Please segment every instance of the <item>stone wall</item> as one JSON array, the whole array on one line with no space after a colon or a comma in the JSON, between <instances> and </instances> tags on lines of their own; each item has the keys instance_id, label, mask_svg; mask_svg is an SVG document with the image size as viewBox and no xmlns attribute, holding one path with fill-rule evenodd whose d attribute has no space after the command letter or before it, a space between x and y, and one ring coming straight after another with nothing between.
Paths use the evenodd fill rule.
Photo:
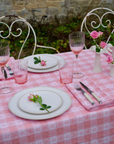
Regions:
<instances>
[{"instance_id":1,"label":"stone wall","mask_svg":"<svg viewBox=\"0 0 114 144\"><path fill-rule=\"evenodd\" d=\"M55 16L59 18L62 21L64 18L65 17L69 15L70 16L74 15L75 16L82 15L80 16L84 17L84 15L92 9L98 7L107 7L113 10L114 10L114 0L0 0L0 16L11 14L13 14L18 15L26 19L30 19L34 17L34 13L35 15L35 17L37 20L39 16L39 18L43 15L47 15L49 20L53 19ZM34 9L34 12L33 11Z\"/></svg>"}]
</instances>

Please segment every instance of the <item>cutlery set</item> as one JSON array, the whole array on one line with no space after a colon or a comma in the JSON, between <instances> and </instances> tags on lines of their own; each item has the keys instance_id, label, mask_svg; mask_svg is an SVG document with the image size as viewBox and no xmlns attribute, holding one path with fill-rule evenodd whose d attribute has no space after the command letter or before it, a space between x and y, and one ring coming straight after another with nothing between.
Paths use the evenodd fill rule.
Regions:
<instances>
[{"instance_id":1,"label":"cutlery set","mask_svg":"<svg viewBox=\"0 0 114 144\"><path fill-rule=\"evenodd\" d=\"M86 92L86 91L83 90L79 85L80 84L75 83L77 84L74 84L75 89L82 92L83 94L89 102L93 105L95 105L95 103L91 98ZM81 82L79 82L83 88L89 92L101 105L102 102L98 96L86 86Z\"/></svg>"},{"instance_id":2,"label":"cutlery set","mask_svg":"<svg viewBox=\"0 0 114 144\"><path fill-rule=\"evenodd\" d=\"M13 71L12 71L10 66L7 64L5 65L8 70L9 70L9 74L12 75L14 75Z\"/></svg>"}]
</instances>

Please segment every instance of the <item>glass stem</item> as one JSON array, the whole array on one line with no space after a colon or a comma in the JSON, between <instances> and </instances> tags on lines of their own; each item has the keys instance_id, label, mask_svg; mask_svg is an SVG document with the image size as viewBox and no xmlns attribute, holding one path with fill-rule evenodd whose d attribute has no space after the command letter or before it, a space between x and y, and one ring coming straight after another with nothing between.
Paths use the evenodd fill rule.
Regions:
<instances>
[{"instance_id":1,"label":"glass stem","mask_svg":"<svg viewBox=\"0 0 114 144\"><path fill-rule=\"evenodd\" d=\"M76 55L76 74L78 74L78 55Z\"/></svg>"},{"instance_id":2,"label":"glass stem","mask_svg":"<svg viewBox=\"0 0 114 144\"><path fill-rule=\"evenodd\" d=\"M4 67L1 67L1 69L3 76L4 88L6 88L5 78L4 74L5 72L4 71Z\"/></svg>"}]
</instances>

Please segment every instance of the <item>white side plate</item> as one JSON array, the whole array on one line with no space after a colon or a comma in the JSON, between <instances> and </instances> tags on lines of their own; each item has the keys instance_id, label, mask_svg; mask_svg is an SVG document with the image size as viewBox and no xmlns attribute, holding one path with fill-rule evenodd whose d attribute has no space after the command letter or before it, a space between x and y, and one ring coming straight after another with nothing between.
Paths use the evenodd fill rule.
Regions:
<instances>
[{"instance_id":1,"label":"white side plate","mask_svg":"<svg viewBox=\"0 0 114 144\"><path fill-rule=\"evenodd\" d=\"M70 108L71 104L71 99L69 95L65 92L59 89L58 89L51 87L35 87L33 88L29 88L21 91L14 95L9 102L8 106L11 112L17 116L25 119L38 120L49 119L60 115ZM30 114L25 112L21 110L20 109L18 106L18 102L21 97L27 93L30 93L34 91L40 91L38 90L44 91L42 90L48 91L52 91L56 93L61 96L61 97L63 101L63 103L61 107L54 111L50 113L39 115Z\"/></svg>"},{"instance_id":2,"label":"white side plate","mask_svg":"<svg viewBox=\"0 0 114 144\"><path fill-rule=\"evenodd\" d=\"M29 72L40 73L52 72L53 71L58 70L58 65L57 65L53 67L52 68L40 70L36 69L31 69L33 68L28 67L28 70ZM33 55L23 58L27 60L36 56L37 56L37 57L42 55L45 56L50 56L56 58L57 60L61 60L62 58L63 62L63 66L62 67L66 66L65 65L65 61L61 56L48 54L40 54L36 55Z\"/></svg>"},{"instance_id":3,"label":"white side plate","mask_svg":"<svg viewBox=\"0 0 114 144\"><path fill-rule=\"evenodd\" d=\"M48 109L50 113L51 112L52 112L59 108L62 104L62 98L56 93L52 91L42 90L44 91L36 91L31 93L32 94L41 96L42 100L43 105L44 104L47 104L47 106L51 106L52 107ZM26 94L20 98L19 102L18 100L18 105L20 109L26 112L33 114L42 114L49 113L45 110L40 110L41 107L39 103L38 102L36 103L32 102L28 100L28 96L31 94L29 93Z\"/></svg>"},{"instance_id":4,"label":"white side plate","mask_svg":"<svg viewBox=\"0 0 114 144\"><path fill-rule=\"evenodd\" d=\"M42 55L40 57L42 61L43 60L46 61L46 65L44 66L42 66L39 62L38 64L34 64L34 60L35 62L34 57L40 58L39 57L39 56L35 56L29 59L28 60L28 67L35 69L41 69L41 70L50 68L55 66L56 64L57 66L57 59L51 56L44 55L46 56Z\"/></svg>"}]
</instances>

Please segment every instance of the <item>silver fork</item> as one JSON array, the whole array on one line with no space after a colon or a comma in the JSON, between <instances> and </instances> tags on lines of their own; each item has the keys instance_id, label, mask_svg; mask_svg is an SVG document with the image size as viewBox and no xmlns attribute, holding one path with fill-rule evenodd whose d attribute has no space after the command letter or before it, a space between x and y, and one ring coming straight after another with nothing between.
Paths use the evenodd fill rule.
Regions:
<instances>
[{"instance_id":1,"label":"silver fork","mask_svg":"<svg viewBox=\"0 0 114 144\"><path fill-rule=\"evenodd\" d=\"M78 83L74 84L75 89L82 92L83 94L89 102L93 105L95 105L95 101L94 103L93 101L87 93L80 87Z\"/></svg>"},{"instance_id":2,"label":"silver fork","mask_svg":"<svg viewBox=\"0 0 114 144\"><path fill-rule=\"evenodd\" d=\"M9 74L11 75L15 75L14 74L9 65L7 63L6 66L9 71Z\"/></svg>"}]
</instances>

